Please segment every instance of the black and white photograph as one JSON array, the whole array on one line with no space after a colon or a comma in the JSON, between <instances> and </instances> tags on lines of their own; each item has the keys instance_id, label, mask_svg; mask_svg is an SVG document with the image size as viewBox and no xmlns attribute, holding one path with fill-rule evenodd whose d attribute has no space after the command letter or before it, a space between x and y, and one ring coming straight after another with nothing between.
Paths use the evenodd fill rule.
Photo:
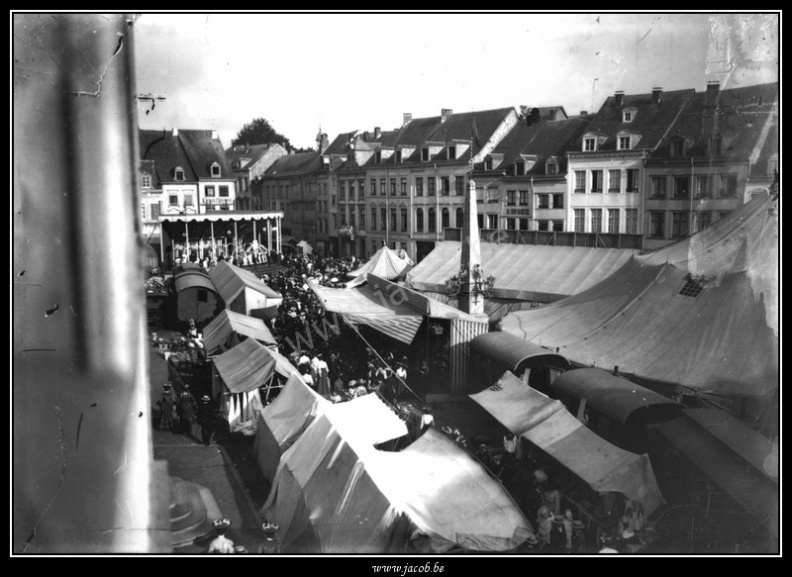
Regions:
<instances>
[{"instance_id":1,"label":"black and white photograph","mask_svg":"<svg viewBox=\"0 0 792 577\"><path fill-rule=\"evenodd\" d=\"M780 557L780 43L781 12L366 11L126 12L11 10L12 92L11 558L268 556L300 563L343 562L360 574L460 573L472 559L667 557Z\"/></svg>"}]
</instances>

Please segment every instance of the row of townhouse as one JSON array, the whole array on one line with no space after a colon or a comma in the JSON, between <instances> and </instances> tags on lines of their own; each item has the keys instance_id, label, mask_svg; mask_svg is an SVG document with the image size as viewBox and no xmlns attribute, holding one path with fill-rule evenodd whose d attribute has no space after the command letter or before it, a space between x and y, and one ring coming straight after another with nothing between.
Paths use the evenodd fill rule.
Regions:
<instances>
[{"instance_id":1,"label":"row of townhouse","mask_svg":"<svg viewBox=\"0 0 792 577\"><path fill-rule=\"evenodd\" d=\"M234 211L236 204L237 180L220 141L217 132L212 130L180 130L175 128L170 131L162 130L139 130L140 156L139 181L143 238L153 245L159 242L159 216L181 214L203 214L214 211Z\"/></svg>"},{"instance_id":2,"label":"row of townhouse","mask_svg":"<svg viewBox=\"0 0 792 577\"><path fill-rule=\"evenodd\" d=\"M406 113L401 127L391 131L341 133L331 144L320 130L316 152L280 157L251 186L253 209L285 211L284 232L309 243L328 254L368 257L384 243L419 260L444 238L460 238L465 193L471 173L476 185L479 227L491 236L514 238L535 231L559 231L622 236L633 246L654 249L712 224L750 198L753 191L769 189L778 166L777 83L723 90L711 83L705 92L682 90L666 92L657 87L647 94L627 95L619 92L608 98L596 113L571 117L559 106L519 111L509 108L456 114L444 108L439 116L414 119Z\"/></svg>"}]
</instances>

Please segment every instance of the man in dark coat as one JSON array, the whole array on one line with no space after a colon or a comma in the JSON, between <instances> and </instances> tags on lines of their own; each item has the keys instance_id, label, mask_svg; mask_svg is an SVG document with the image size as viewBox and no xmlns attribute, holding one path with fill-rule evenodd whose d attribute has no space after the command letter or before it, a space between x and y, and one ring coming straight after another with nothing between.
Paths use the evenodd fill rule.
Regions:
<instances>
[{"instance_id":1,"label":"man in dark coat","mask_svg":"<svg viewBox=\"0 0 792 577\"><path fill-rule=\"evenodd\" d=\"M197 417L197 421L201 429L203 443L208 446L211 442L211 439L214 427L214 421L215 413L213 403L208 395L204 395L198 408Z\"/></svg>"}]
</instances>

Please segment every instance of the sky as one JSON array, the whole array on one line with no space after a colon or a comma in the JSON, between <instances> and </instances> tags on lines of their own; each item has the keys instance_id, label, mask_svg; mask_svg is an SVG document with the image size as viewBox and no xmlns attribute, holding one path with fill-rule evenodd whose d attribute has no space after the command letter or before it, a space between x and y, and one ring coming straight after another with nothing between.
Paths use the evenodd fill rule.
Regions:
<instances>
[{"instance_id":1,"label":"sky","mask_svg":"<svg viewBox=\"0 0 792 577\"><path fill-rule=\"evenodd\" d=\"M331 140L340 133L401 127L404 112L416 118L438 116L442 108L465 112L515 106L563 106L569 115L596 111L607 97L619 89L628 94L648 93L654 88L704 90L708 80L718 80L726 87L778 81L779 23L778 14L606 13L400 13L382 14L186 13L180 14L142 13L135 22L136 93L166 97L153 108L141 101L139 119L140 128L215 129L227 148L243 125L262 116L296 147L313 148L319 127Z\"/></svg>"}]
</instances>

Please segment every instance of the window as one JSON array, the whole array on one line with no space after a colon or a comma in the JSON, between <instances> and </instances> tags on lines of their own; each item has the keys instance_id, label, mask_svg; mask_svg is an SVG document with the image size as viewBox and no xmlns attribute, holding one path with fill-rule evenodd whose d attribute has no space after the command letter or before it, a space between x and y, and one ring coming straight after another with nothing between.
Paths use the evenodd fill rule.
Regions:
<instances>
[{"instance_id":1,"label":"window","mask_svg":"<svg viewBox=\"0 0 792 577\"><path fill-rule=\"evenodd\" d=\"M160 205L161 204L157 203L156 204L152 204L150 205L151 213L151 219L153 220L157 220L160 215Z\"/></svg>"},{"instance_id":2,"label":"window","mask_svg":"<svg viewBox=\"0 0 792 577\"><path fill-rule=\"evenodd\" d=\"M602 179L603 179L603 170L591 170L591 193L601 193L603 185Z\"/></svg>"},{"instance_id":3,"label":"window","mask_svg":"<svg viewBox=\"0 0 792 577\"><path fill-rule=\"evenodd\" d=\"M219 164L215 162L211 166L211 176L214 178L219 178L221 175L221 168Z\"/></svg>"},{"instance_id":4,"label":"window","mask_svg":"<svg viewBox=\"0 0 792 577\"><path fill-rule=\"evenodd\" d=\"M506 218L506 230L516 230L516 219L514 218Z\"/></svg>"},{"instance_id":5,"label":"window","mask_svg":"<svg viewBox=\"0 0 792 577\"><path fill-rule=\"evenodd\" d=\"M650 198L666 198L666 176L652 176L651 179L651 187Z\"/></svg>"},{"instance_id":6,"label":"window","mask_svg":"<svg viewBox=\"0 0 792 577\"><path fill-rule=\"evenodd\" d=\"M638 192L639 187L638 185L639 173L638 169L628 169L627 174L626 193L634 193Z\"/></svg>"},{"instance_id":7,"label":"window","mask_svg":"<svg viewBox=\"0 0 792 577\"><path fill-rule=\"evenodd\" d=\"M500 201L497 187L487 187L486 191L487 193L487 197L486 201L489 203L495 203Z\"/></svg>"},{"instance_id":8,"label":"window","mask_svg":"<svg viewBox=\"0 0 792 577\"><path fill-rule=\"evenodd\" d=\"M143 173L141 176L141 187L144 189L148 189L152 187L152 179L151 175L147 173Z\"/></svg>"},{"instance_id":9,"label":"window","mask_svg":"<svg viewBox=\"0 0 792 577\"><path fill-rule=\"evenodd\" d=\"M493 160L491 157L487 157L484 162L484 166L485 170L489 171L493 170Z\"/></svg>"},{"instance_id":10,"label":"window","mask_svg":"<svg viewBox=\"0 0 792 577\"><path fill-rule=\"evenodd\" d=\"M358 183L358 190L359 200L363 200L365 193L364 189L364 185L365 181L363 180L359 180Z\"/></svg>"},{"instance_id":11,"label":"window","mask_svg":"<svg viewBox=\"0 0 792 577\"><path fill-rule=\"evenodd\" d=\"M407 178L403 176L400 180L400 193L403 197L407 195Z\"/></svg>"},{"instance_id":12,"label":"window","mask_svg":"<svg viewBox=\"0 0 792 577\"><path fill-rule=\"evenodd\" d=\"M583 141L583 151L595 151L596 149L596 138L595 138L589 137L591 138L585 138Z\"/></svg>"},{"instance_id":13,"label":"window","mask_svg":"<svg viewBox=\"0 0 792 577\"><path fill-rule=\"evenodd\" d=\"M609 181L608 192L611 193L617 193L621 192L621 170L615 169L617 170L608 170L608 177Z\"/></svg>"},{"instance_id":14,"label":"window","mask_svg":"<svg viewBox=\"0 0 792 577\"><path fill-rule=\"evenodd\" d=\"M518 204L521 206L528 206L528 190L522 190L518 191Z\"/></svg>"},{"instance_id":15,"label":"window","mask_svg":"<svg viewBox=\"0 0 792 577\"><path fill-rule=\"evenodd\" d=\"M633 116L633 111L629 110L624 110L623 113L623 122L632 122L634 115Z\"/></svg>"},{"instance_id":16,"label":"window","mask_svg":"<svg viewBox=\"0 0 792 577\"><path fill-rule=\"evenodd\" d=\"M709 198L711 195L711 191L710 176L696 176L695 192L697 198Z\"/></svg>"},{"instance_id":17,"label":"window","mask_svg":"<svg viewBox=\"0 0 792 577\"><path fill-rule=\"evenodd\" d=\"M443 208L441 211L441 228L448 228L450 225L450 214L448 208Z\"/></svg>"},{"instance_id":18,"label":"window","mask_svg":"<svg viewBox=\"0 0 792 577\"><path fill-rule=\"evenodd\" d=\"M719 194L721 198L730 198L734 196L737 192L737 175L729 174L721 174L720 177L720 194Z\"/></svg>"},{"instance_id":19,"label":"window","mask_svg":"<svg viewBox=\"0 0 792 577\"><path fill-rule=\"evenodd\" d=\"M396 178L390 178L390 191L391 195L396 195L397 191L397 183Z\"/></svg>"},{"instance_id":20,"label":"window","mask_svg":"<svg viewBox=\"0 0 792 577\"><path fill-rule=\"evenodd\" d=\"M141 203L141 218L144 222L145 221L147 220L146 215L146 205L145 203Z\"/></svg>"},{"instance_id":21,"label":"window","mask_svg":"<svg viewBox=\"0 0 792 577\"><path fill-rule=\"evenodd\" d=\"M427 189L428 187L427 195L430 196L435 196L436 194L436 178L434 177L428 177L427 180Z\"/></svg>"},{"instance_id":22,"label":"window","mask_svg":"<svg viewBox=\"0 0 792 577\"><path fill-rule=\"evenodd\" d=\"M638 234L638 209L625 209L625 215L626 219L625 232L627 234Z\"/></svg>"},{"instance_id":23,"label":"window","mask_svg":"<svg viewBox=\"0 0 792 577\"><path fill-rule=\"evenodd\" d=\"M455 194L458 196L464 196L465 191L464 188L464 176L455 176Z\"/></svg>"},{"instance_id":24,"label":"window","mask_svg":"<svg viewBox=\"0 0 792 577\"><path fill-rule=\"evenodd\" d=\"M191 194L185 194L184 199L184 206L193 206L193 195Z\"/></svg>"},{"instance_id":25,"label":"window","mask_svg":"<svg viewBox=\"0 0 792 577\"><path fill-rule=\"evenodd\" d=\"M628 135L624 136L618 136L618 150L627 150L631 148L631 137Z\"/></svg>"},{"instance_id":26,"label":"window","mask_svg":"<svg viewBox=\"0 0 792 577\"><path fill-rule=\"evenodd\" d=\"M521 161L516 161L513 167L513 172L515 176L521 176L525 174L525 163Z\"/></svg>"},{"instance_id":27,"label":"window","mask_svg":"<svg viewBox=\"0 0 792 577\"><path fill-rule=\"evenodd\" d=\"M555 194L551 196L553 200L552 207L552 208L557 209L563 209L564 207L564 194Z\"/></svg>"},{"instance_id":28,"label":"window","mask_svg":"<svg viewBox=\"0 0 792 577\"><path fill-rule=\"evenodd\" d=\"M464 226L464 212L462 208L457 208L456 211L456 219L455 226L458 228L463 228Z\"/></svg>"},{"instance_id":29,"label":"window","mask_svg":"<svg viewBox=\"0 0 792 577\"><path fill-rule=\"evenodd\" d=\"M375 208L371 208L370 211L370 220L371 230L375 230L376 228L377 216L377 209Z\"/></svg>"},{"instance_id":30,"label":"window","mask_svg":"<svg viewBox=\"0 0 792 577\"><path fill-rule=\"evenodd\" d=\"M380 191L381 195L385 196L387 194L386 183L386 178L380 178Z\"/></svg>"},{"instance_id":31,"label":"window","mask_svg":"<svg viewBox=\"0 0 792 577\"><path fill-rule=\"evenodd\" d=\"M452 160L456 159L456 146L449 146L447 150L448 150L448 160Z\"/></svg>"},{"instance_id":32,"label":"window","mask_svg":"<svg viewBox=\"0 0 792 577\"><path fill-rule=\"evenodd\" d=\"M602 209L591 209L591 232L598 233L602 232Z\"/></svg>"},{"instance_id":33,"label":"window","mask_svg":"<svg viewBox=\"0 0 792 577\"><path fill-rule=\"evenodd\" d=\"M574 174L575 177L574 190L575 193L585 193L585 171L575 171Z\"/></svg>"},{"instance_id":34,"label":"window","mask_svg":"<svg viewBox=\"0 0 792 577\"><path fill-rule=\"evenodd\" d=\"M549 194L536 194L537 202L537 209L545 209L549 208Z\"/></svg>"},{"instance_id":35,"label":"window","mask_svg":"<svg viewBox=\"0 0 792 577\"><path fill-rule=\"evenodd\" d=\"M334 195L331 195L331 206L335 207L336 205L336 195L332 194Z\"/></svg>"},{"instance_id":36,"label":"window","mask_svg":"<svg viewBox=\"0 0 792 577\"><path fill-rule=\"evenodd\" d=\"M686 282L680 290L678 294L685 296L694 298L698 296L705 288L700 279L701 278L696 278L689 274L684 278L686 278Z\"/></svg>"},{"instance_id":37,"label":"window","mask_svg":"<svg viewBox=\"0 0 792 577\"><path fill-rule=\"evenodd\" d=\"M359 212L359 219L358 224L360 229L364 229L365 231L365 209L362 207L360 207Z\"/></svg>"},{"instance_id":38,"label":"window","mask_svg":"<svg viewBox=\"0 0 792 577\"><path fill-rule=\"evenodd\" d=\"M350 202L354 202L357 200L356 196L355 183L353 182L349 182L349 192L348 196Z\"/></svg>"},{"instance_id":39,"label":"window","mask_svg":"<svg viewBox=\"0 0 792 577\"><path fill-rule=\"evenodd\" d=\"M415 182L416 196L423 196L424 190L424 181L423 177L415 177Z\"/></svg>"},{"instance_id":40,"label":"window","mask_svg":"<svg viewBox=\"0 0 792 577\"><path fill-rule=\"evenodd\" d=\"M482 187L476 187L476 202L479 203L483 203L485 199L484 198L484 188Z\"/></svg>"},{"instance_id":41,"label":"window","mask_svg":"<svg viewBox=\"0 0 792 577\"><path fill-rule=\"evenodd\" d=\"M499 229L498 228L499 220L499 216L496 214L489 214L488 216L487 214L488 225L488 229L495 230Z\"/></svg>"},{"instance_id":42,"label":"window","mask_svg":"<svg viewBox=\"0 0 792 577\"><path fill-rule=\"evenodd\" d=\"M417 233L422 233L424 228L424 218L423 209L419 208L416 211L416 221L415 228Z\"/></svg>"},{"instance_id":43,"label":"window","mask_svg":"<svg viewBox=\"0 0 792 577\"><path fill-rule=\"evenodd\" d=\"M516 191L514 190L507 190L506 197L507 195L507 206L516 206Z\"/></svg>"},{"instance_id":44,"label":"window","mask_svg":"<svg viewBox=\"0 0 792 577\"><path fill-rule=\"evenodd\" d=\"M549 175L554 175L558 174L558 164L555 162L548 162L546 166L546 173Z\"/></svg>"},{"instance_id":45,"label":"window","mask_svg":"<svg viewBox=\"0 0 792 577\"><path fill-rule=\"evenodd\" d=\"M381 208L380 211L380 229L381 231L385 231L387 226L387 213L386 208Z\"/></svg>"},{"instance_id":46,"label":"window","mask_svg":"<svg viewBox=\"0 0 792 577\"><path fill-rule=\"evenodd\" d=\"M229 197L229 187L226 185L222 185L220 186L219 187L219 196L222 197Z\"/></svg>"},{"instance_id":47,"label":"window","mask_svg":"<svg viewBox=\"0 0 792 577\"><path fill-rule=\"evenodd\" d=\"M174 180L177 181L184 181L185 179L185 174L183 168L177 166L174 170Z\"/></svg>"},{"instance_id":48,"label":"window","mask_svg":"<svg viewBox=\"0 0 792 577\"><path fill-rule=\"evenodd\" d=\"M427 148L422 148L421 153L421 160L425 162L430 160L429 149Z\"/></svg>"},{"instance_id":49,"label":"window","mask_svg":"<svg viewBox=\"0 0 792 577\"><path fill-rule=\"evenodd\" d=\"M556 220L552 221L552 230L555 232L562 232L564 229L564 221L562 220Z\"/></svg>"},{"instance_id":50,"label":"window","mask_svg":"<svg viewBox=\"0 0 792 577\"><path fill-rule=\"evenodd\" d=\"M653 238L664 238L665 234L665 213L652 211L650 214L650 227L649 236Z\"/></svg>"},{"instance_id":51,"label":"window","mask_svg":"<svg viewBox=\"0 0 792 577\"><path fill-rule=\"evenodd\" d=\"M673 157L681 157L685 155L685 143L684 139L679 138L671 140L670 151L670 155Z\"/></svg>"},{"instance_id":52,"label":"window","mask_svg":"<svg viewBox=\"0 0 792 577\"><path fill-rule=\"evenodd\" d=\"M777 157L774 154L767 162L767 176L775 176L775 174L778 170L779 162Z\"/></svg>"},{"instance_id":53,"label":"window","mask_svg":"<svg viewBox=\"0 0 792 577\"><path fill-rule=\"evenodd\" d=\"M345 202L348 200L346 186L346 182L344 181L340 183L339 188L339 198L340 200Z\"/></svg>"},{"instance_id":54,"label":"window","mask_svg":"<svg viewBox=\"0 0 792 577\"><path fill-rule=\"evenodd\" d=\"M446 196L448 196L450 192L450 178L446 176L442 177L441 178L441 195Z\"/></svg>"},{"instance_id":55,"label":"window","mask_svg":"<svg viewBox=\"0 0 792 577\"><path fill-rule=\"evenodd\" d=\"M684 199L689 198L689 190L690 176L675 176L673 179L673 198L678 199Z\"/></svg>"},{"instance_id":56,"label":"window","mask_svg":"<svg viewBox=\"0 0 792 577\"><path fill-rule=\"evenodd\" d=\"M608 209L608 233L620 233L620 223L619 216L620 218L620 213L619 209Z\"/></svg>"},{"instance_id":57,"label":"window","mask_svg":"<svg viewBox=\"0 0 792 577\"><path fill-rule=\"evenodd\" d=\"M548 231L549 229L549 225L550 221L546 220L538 220L537 223L537 230L540 231Z\"/></svg>"},{"instance_id":58,"label":"window","mask_svg":"<svg viewBox=\"0 0 792 577\"><path fill-rule=\"evenodd\" d=\"M382 155L380 150L377 150L375 153L375 162L376 164L380 164L382 159Z\"/></svg>"},{"instance_id":59,"label":"window","mask_svg":"<svg viewBox=\"0 0 792 577\"><path fill-rule=\"evenodd\" d=\"M689 214L686 212L674 212L672 215L672 238L679 238L688 234L689 230Z\"/></svg>"},{"instance_id":60,"label":"window","mask_svg":"<svg viewBox=\"0 0 792 577\"><path fill-rule=\"evenodd\" d=\"M585 232L585 209L574 209L574 232Z\"/></svg>"},{"instance_id":61,"label":"window","mask_svg":"<svg viewBox=\"0 0 792 577\"><path fill-rule=\"evenodd\" d=\"M396 150L394 154L396 163L401 163L402 161L402 150Z\"/></svg>"},{"instance_id":62,"label":"window","mask_svg":"<svg viewBox=\"0 0 792 577\"><path fill-rule=\"evenodd\" d=\"M485 216L484 215L479 213L478 215L477 213L477 225L480 230L484 228L484 220Z\"/></svg>"},{"instance_id":63,"label":"window","mask_svg":"<svg viewBox=\"0 0 792 577\"><path fill-rule=\"evenodd\" d=\"M169 206L178 206L178 195L169 195Z\"/></svg>"},{"instance_id":64,"label":"window","mask_svg":"<svg viewBox=\"0 0 792 577\"><path fill-rule=\"evenodd\" d=\"M205 189L205 195L208 197L214 197L215 195L215 186L206 186Z\"/></svg>"},{"instance_id":65,"label":"window","mask_svg":"<svg viewBox=\"0 0 792 577\"><path fill-rule=\"evenodd\" d=\"M405 208L400 209L401 215L401 229L399 229L403 232L407 232L408 230L408 220L407 209Z\"/></svg>"},{"instance_id":66,"label":"window","mask_svg":"<svg viewBox=\"0 0 792 577\"><path fill-rule=\"evenodd\" d=\"M432 233L436 232L436 212L434 208L430 208L428 211L428 232Z\"/></svg>"},{"instance_id":67,"label":"window","mask_svg":"<svg viewBox=\"0 0 792 577\"><path fill-rule=\"evenodd\" d=\"M370 193L372 196L376 196L377 192L376 191L376 179L372 178L371 180L370 178Z\"/></svg>"},{"instance_id":68,"label":"window","mask_svg":"<svg viewBox=\"0 0 792 577\"><path fill-rule=\"evenodd\" d=\"M521 231L525 231L529 230L529 219L527 218L520 218L519 221L519 230Z\"/></svg>"}]
</instances>

